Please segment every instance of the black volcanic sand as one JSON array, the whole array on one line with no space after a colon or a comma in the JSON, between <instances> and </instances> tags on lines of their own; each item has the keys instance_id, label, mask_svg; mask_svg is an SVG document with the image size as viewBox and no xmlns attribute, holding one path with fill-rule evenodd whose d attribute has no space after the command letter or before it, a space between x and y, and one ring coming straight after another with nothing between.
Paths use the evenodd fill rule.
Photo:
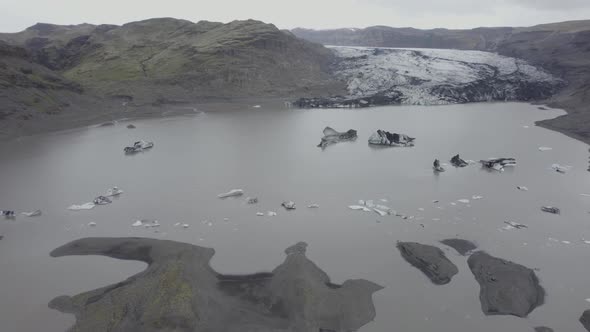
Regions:
<instances>
[{"instance_id":1,"label":"black volcanic sand","mask_svg":"<svg viewBox=\"0 0 590 332\"><path fill-rule=\"evenodd\" d=\"M487 315L512 315L520 317L525 317L537 307L544 303L545 291L540 285L537 277L533 270L518 264L498 258L492 256L482 251L479 251L472 254L468 260L468 265L476 279L480 285L480 300L483 312Z\"/></svg>"},{"instance_id":2,"label":"black volcanic sand","mask_svg":"<svg viewBox=\"0 0 590 332\"><path fill-rule=\"evenodd\" d=\"M474 243L473 243L469 241L461 239L446 239L439 242L454 249L461 255L465 256L469 253L478 248L477 247Z\"/></svg>"},{"instance_id":3,"label":"black volcanic sand","mask_svg":"<svg viewBox=\"0 0 590 332\"><path fill-rule=\"evenodd\" d=\"M436 247L412 242L398 242L397 246L403 258L409 263L421 271L436 285L443 285L449 283L454 275L458 274L458 269L445 255L443 251Z\"/></svg>"},{"instance_id":4,"label":"black volcanic sand","mask_svg":"<svg viewBox=\"0 0 590 332\"><path fill-rule=\"evenodd\" d=\"M584 327L586 330L590 332L590 310L586 310L582 315L580 318L580 322Z\"/></svg>"},{"instance_id":5,"label":"black volcanic sand","mask_svg":"<svg viewBox=\"0 0 590 332\"><path fill-rule=\"evenodd\" d=\"M286 260L270 273L260 273L252 275L222 275L214 271L209 264L214 254L213 249L173 241L142 238L86 238L71 242L52 251L50 256L57 257L72 255L101 255L119 259L144 261L148 264L147 269L119 283L73 296L60 296L49 302L49 307L65 313L75 313L76 322L71 331L218 331L235 332L257 331L261 332L300 331L354 331L374 319L375 315L372 294L383 287L365 280L347 280L341 285L332 284L329 277L305 256L307 244L301 242L285 250Z\"/></svg>"},{"instance_id":6,"label":"black volcanic sand","mask_svg":"<svg viewBox=\"0 0 590 332\"><path fill-rule=\"evenodd\" d=\"M534 330L536 332L554 332L554 330L550 328L542 326L538 327L535 327Z\"/></svg>"}]
</instances>

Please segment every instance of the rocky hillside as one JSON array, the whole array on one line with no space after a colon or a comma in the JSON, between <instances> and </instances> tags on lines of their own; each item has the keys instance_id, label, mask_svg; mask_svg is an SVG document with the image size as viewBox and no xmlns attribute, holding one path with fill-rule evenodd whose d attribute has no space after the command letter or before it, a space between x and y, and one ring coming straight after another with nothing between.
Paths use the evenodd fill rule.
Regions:
<instances>
[{"instance_id":1,"label":"rocky hillside","mask_svg":"<svg viewBox=\"0 0 590 332\"><path fill-rule=\"evenodd\" d=\"M92 109L95 99L85 94L81 85L65 78L58 73L32 60L28 52L23 48L10 45L0 41L0 137L17 135L29 132L27 127L30 122L34 122L38 128L44 123L53 119L56 115L64 113L75 113L78 106L88 110Z\"/></svg>"},{"instance_id":2,"label":"rocky hillside","mask_svg":"<svg viewBox=\"0 0 590 332\"><path fill-rule=\"evenodd\" d=\"M281 31L273 25L251 20L233 22L226 24L202 21L197 23L169 18L163 18L130 23L122 26L85 24L68 26L37 24L21 32L0 34L0 138L64 128L131 116L144 116L151 113L157 113L162 105L180 106L191 103L234 100L242 98L293 98L300 96L331 94L343 91L343 85L334 80L328 69L335 56L324 47L298 38L288 31Z\"/></svg>"},{"instance_id":3,"label":"rocky hillside","mask_svg":"<svg viewBox=\"0 0 590 332\"><path fill-rule=\"evenodd\" d=\"M226 24L202 21L197 23L169 18L163 18L130 23L122 26L100 25L57 26L39 23L20 33L0 35L0 39L21 46L28 50L36 61L80 84L91 92L102 96L123 98L140 103L193 101L203 97L287 96L308 91L324 92L334 88L327 71L332 55L323 47L297 38L288 32L278 30L275 26L252 20L236 21Z\"/></svg>"},{"instance_id":4,"label":"rocky hillside","mask_svg":"<svg viewBox=\"0 0 590 332\"><path fill-rule=\"evenodd\" d=\"M469 30L450 30L444 29L422 30L407 28L395 28L379 26L362 29L315 30L301 29L292 30L294 34L305 39L327 45L415 48L435 48L489 51L512 57L522 58L534 65L540 66L566 82L568 86L550 100L553 106L565 108L569 114L560 118L539 122L540 125L565 133L586 142L590 142L590 20L548 24L525 28L481 28Z\"/></svg>"}]
</instances>

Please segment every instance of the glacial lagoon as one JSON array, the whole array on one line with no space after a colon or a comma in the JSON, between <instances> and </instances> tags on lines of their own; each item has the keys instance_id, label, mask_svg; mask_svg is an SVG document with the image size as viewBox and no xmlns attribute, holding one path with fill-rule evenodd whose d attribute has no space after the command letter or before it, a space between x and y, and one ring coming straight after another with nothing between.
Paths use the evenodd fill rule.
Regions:
<instances>
[{"instance_id":1,"label":"glacial lagoon","mask_svg":"<svg viewBox=\"0 0 590 332\"><path fill-rule=\"evenodd\" d=\"M373 295L377 316L359 331L529 331L542 324L558 331L582 331L578 318L590 305L588 288L590 241L590 196L590 180L587 145L565 136L533 125L535 121L558 116L564 112L522 103L484 103L442 106L397 106L362 109L274 109L245 107L241 110L207 112L184 116L118 122L115 126L93 127L24 138L0 144L0 196L1 208L20 212L42 209L42 216L0 219L0 280L0 321L5 331L65 331L75 319L48 308L47 303L56 296L76 294L121 281L145 268L144 263L93 256L50 258L49 251L81 237L148 237L185 242L216 249L211 265L219 273L242 274L271 270L284 260L283 249L303 240L309 244L307 255L337 283L350 279L366 279L385 287ZM467 239L492 255L533 268L547 293L546 303L524 318L483 315L479 300L479 286L466 264L468 259L438 241L450 238ZM440 247L459 270L450 283L438 286L404 260L396 248L397 241L413 241ZM503 172L485 170L478 164L458 169L445 164L446 172L436 175L431 168L435 157L446 163L458 152L464 160L477 160L493 157L515 157L518 165ZM417 138L412 148L390 148L369 146L366 139L378 129L407 134ZM67 211L69 205L88 202L115 185L125 191L110 204L85 211ZM340 131L358 130L358 140L335 144L323 149L317 147L326 125ZM411 218L407 219L348 209L360 200L373 200ZM152 150L125 156L123 148L140 139L155 141ZM138 219L159 220L160 228L132 227ZM216 195L238 188L246 191L242 197L221 199ZM561 208L561 215L546 214L539 209L546 204ZM563 175L550 168L556 163L572 167ZM280 204L284 201L294 201L297 208L288 212ZM525 224L527 228L507 229L506 221ZM258 204L246 204L246 196L258 197ZM517 190L516 186L527 186L528 191ZM126 129L131 122L137 129ZM542 152L538 147L552 147Z\"/></svg>"}]
</instances>

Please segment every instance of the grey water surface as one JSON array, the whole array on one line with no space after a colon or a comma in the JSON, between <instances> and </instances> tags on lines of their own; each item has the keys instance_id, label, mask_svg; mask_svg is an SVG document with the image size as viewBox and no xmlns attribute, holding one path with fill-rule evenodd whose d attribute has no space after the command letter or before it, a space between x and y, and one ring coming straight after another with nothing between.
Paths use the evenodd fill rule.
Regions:
<instances>
[{"instance_id":1,"label":"grey water surface","mask_svg":"<svg viewBox=\"0 0 590 332\"><path fill-rule=\"evenodd\" d=\"M368 332L403 331L531 331L534 326L546 325L558 331L583 331L577 318L590 304L584 300L590 297L590 243L590 198L579 194L590 193L587 146L563 135L534 126L534 121L564 114L559 110L539 110L537 106L521 103L493 103L429 107L409 106L330 110L250 109L125 122L109 127L87 128L25 138L0 144L0 208L20 212L42 209L42 216L31 218L19 215L14 221L0 218L0 331L65 331L74 318L49 309L46 304L55 296L76 294L120 281L145 268L143 263L96 257L49 258L49 251L74 239L92 236L139 236L187 242L216 249L212 265L218 272L236 274L271 270L284 260L283 249L302 240L309 244L308 256L336 282L362 277L386 287L374 295L377 319L360 330ZM470 240L491 254L535 269L547 293L546 304L532 312L527 319L501 316L485 317L479 306L479 287L462 256L437 241L455 237ZM460 270L448 285L437 286L403 260L396 248L396 241L412 241L439 246ZM446 162L457 152L465 159L477 160L490 157L515 157L519 165L502 173L486 171L476 164L459 170L446 164L447 171L436 176L431 170L434 157ZM415 148L368 147L367 139L377 128L416 136ZM88 202L114 185L125 191L112 204L85 211L67 211L69 205ZM361 199L374 201L416 218L410 220L347 209ZM329 146L324 150L317 147L326 125L340 131L358 129L358 140ZM154 149L131 156L124 155L123 147L141 138L155 141ZM160 228L131 227L137 219L158 219ZM219 199L217 195L235 188L245 189L244 197ZM541 212L542 204L560 207L561 216ZM573 167L564 175L549 168L554 162ZM525 224L529 228L504 230L505 220ZM279 205L285 200L295 201L297 210L287 211ZM246 196L258 196L259 204L245 204ZM256 212L277 211L276 217L256 216ZM538 151L539 146L553 147L551 151ZM320 209L307 209L312 202L320 205ZM516 190L518 185L529 187L529 191ZM190 224L189 228L177 227L176 223ZM138 129L125 128L132 122Z\"/></svg>"}]
</instances>

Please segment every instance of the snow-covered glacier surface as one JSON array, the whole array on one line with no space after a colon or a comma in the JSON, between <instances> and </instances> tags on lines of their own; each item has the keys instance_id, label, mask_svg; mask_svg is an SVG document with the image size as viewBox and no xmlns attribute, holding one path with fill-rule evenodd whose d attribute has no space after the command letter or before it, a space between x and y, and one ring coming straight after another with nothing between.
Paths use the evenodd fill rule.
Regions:
<instances>
[{"instance_id":1,"label":"snow-covered glacier surface","mask_svg":"<svg viewBox=\"0 0 590 332\"><path fill-rule=\"evenodd\" d=\"M346 84L348 93L344 96L308 100L313 104L301 106L336 106L383 104L408 104L431 105L500 100L504 101L511 100L528 101L548 98L565 83L541 69L533 66L523 60L504 56L488 52L439 49L408 49L330 46L337 56L338 60L334 67L334 74Z\"/></svg>"}]
</instances>

